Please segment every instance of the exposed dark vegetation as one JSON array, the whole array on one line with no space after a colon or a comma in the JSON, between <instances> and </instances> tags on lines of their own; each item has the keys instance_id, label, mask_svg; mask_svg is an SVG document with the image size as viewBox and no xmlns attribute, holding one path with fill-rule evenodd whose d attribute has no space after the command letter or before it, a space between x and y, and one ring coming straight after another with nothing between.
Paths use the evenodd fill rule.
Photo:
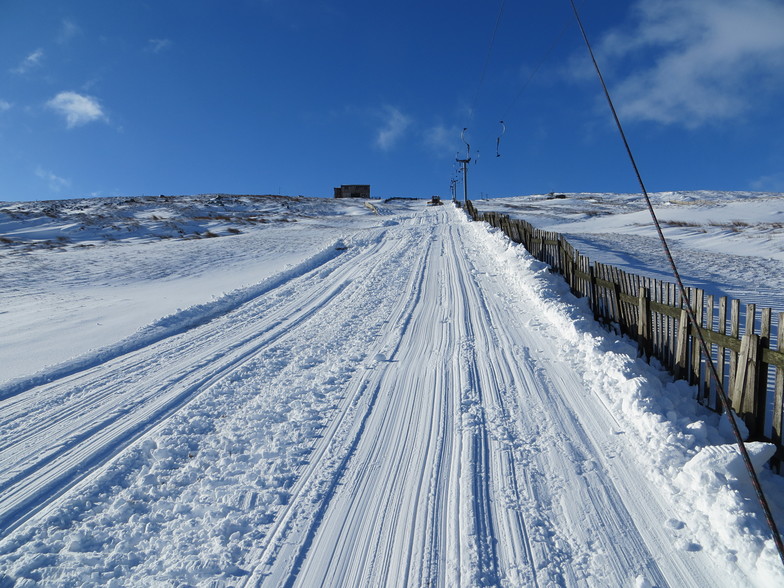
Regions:
<instances>
[{"instance_id":1,"label":"exposed dark vegetation","mask_svg":"<svg viewBox=\"0 0 784 588\"><path fill-rule=\"evenodd\" d=\"M93 246L109 242L132 239L142 242L152 242L164 239L212 238L242 234L241 226L267 223L296 222L297 217L308 217L307 207L297 210L303 197L236 195L168 196L151 196L83 199L14 203L5 203L0 210L0 222L7 226L22 222L26 227L21 236L0 235L0 247L15 251L58 248L68 245Z\"/></svg>"}]
</instances>

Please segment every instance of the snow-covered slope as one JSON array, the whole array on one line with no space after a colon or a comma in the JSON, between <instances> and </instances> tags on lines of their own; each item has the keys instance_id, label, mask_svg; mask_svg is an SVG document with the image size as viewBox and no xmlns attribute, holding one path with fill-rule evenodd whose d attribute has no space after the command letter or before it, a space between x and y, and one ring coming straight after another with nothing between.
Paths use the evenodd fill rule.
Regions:
<instances>
[{"instance_id":1,"label":"snow-covered slope","mask_svg":"<svg viewBox=\"0 0 784 588\"><path fill-rule=\"evenodd\" d=\"M664 192L652 194L651 198L681 274L688 285L704 289L710 294L735 298L784 312L784 193L719 192L698 191L694 192ZM641 194L561 194L527 196L474 201L478 209L503 212L530 222L539 228L564 233L579 251L593 260L620 267L626 271L672 282L668 264Z\"/></svg>"},{"instance_id":2,"label":"snow-covered slope","mask_svg":"<svg viewBox=\"0 0 784 588\"><path fill-rule=\"evenodd\" d=\"M3 362L0 383L120 341L154 320L260 281L323 250L339 237L329 228L349 218L355 227L376 216L360 202L348 200L211 195L190 197L107 198L0 204L0 292L5 330L2 343Z\"/></svg>"},{"instance_id":3,"label":"snow-covered slope","mask_svg":"<svg viewBox=\"0 0 784 588\"><path fill-rule=\"evenodd\" d=\"M470 222L453 206L431 208L416 202L375 203L379 215L358 202L296 200L281 217L298 222L249 223L217 239L159 239L141 227L130 239L38 247L20 224L1 259L4 279L15 288L0 292L4 319L12 334L0 342L3 366L13 357L15 369L0 385L0 580L58 585L240 585L767 586L784 584L784 573L718 417L692 402L690 389L635 358L635 349L593 325L588 311L544 266L483 224ZM784 524L784 482L763 468L760 474L780 525ZM128 311L109 331L94 324L97 311L108 319ZM190 199L198 217L212 208L204 197ZM751 444L760 466L769 456L767 445Z\"/></svg>"}]
</instances>

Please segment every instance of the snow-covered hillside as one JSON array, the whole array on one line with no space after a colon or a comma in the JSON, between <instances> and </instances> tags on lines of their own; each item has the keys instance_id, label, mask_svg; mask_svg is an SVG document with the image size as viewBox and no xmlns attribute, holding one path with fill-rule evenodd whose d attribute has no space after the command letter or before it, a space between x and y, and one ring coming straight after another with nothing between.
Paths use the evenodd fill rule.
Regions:
<instances>
[{"instance_id":1,"label":"snow-covered hillside","mask_svg":"<svg viewBox=\"0 0 784 588\"><path fill-rule=\"evenodd\" d=\"M454 206L432 207L416 201L364 202L263 197L198 196L0 204L0 309L2 320L0 399L0 584L271 586L771 586L784 584L782 568L722 420L693 402L690 388L636 359L635 348L593 324L588 310L547 268L483 223L472 223ZM784 480L763 467L770 446L750 444L779 526L784 526ZM518 198L494 207L524 205Z\"/></svg>"},{"instance_id":2,"label":"snow-covered hillside","mask_svg":"<svg viewBox=\"0 0 784 588\"><path fill-rule=\"evenodd\" d=\"M103 198L0 204L0 286L5 323L9 327L4 336L2 382L122 340L157 319L258 282L323 250L339 237L329 229L344 218L354 219L350 226L362 226L363 220L376 216L360 202L346 200L210 195L190 197Z\"/></svg>"},{"instance_id":3,"label":"snow-covered hillside","mask_svg":"<svg viewBox=\"0 0 784 588\"><path fill-rule=\"evenodd\" d=\"M681 274L688 285L703 289L710 294L735 298L784 312L784 193L719 192L699 191L695 192L665 192L652 194L651 198ZM619 267L626 271L666 281L673 281L665 257L641 194L552 194L474 201L478 209L503 212L515 218L522 218L542 229L563 233L579 251L593 260Z\"/></svg>"}]
</instances>

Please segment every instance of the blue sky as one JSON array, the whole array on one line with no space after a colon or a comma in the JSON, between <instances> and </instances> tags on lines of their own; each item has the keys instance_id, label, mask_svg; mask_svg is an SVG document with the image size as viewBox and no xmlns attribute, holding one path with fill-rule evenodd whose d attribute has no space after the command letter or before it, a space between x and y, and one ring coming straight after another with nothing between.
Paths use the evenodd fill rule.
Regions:
<instances>
[{"instance_id":1,"label":"blue sky","mask_svg":"<svg viewBox=\"0 0 784 588\"><path fill-rule=\"evenodd\" d=\"M370 182L375 197L448 195L463 127L471 146L470 197L589 191L633 192L638 190L567 0L545 2L406 0L381 3L353 0L112 0L2 0L0 12L0 200L13 201L87 196L190 194L214 192L330 196L333 185ZM707 0L583 1L578 6L650 191L698 189L784 191L784 4L779 0ZM496 158L499 119L507 126Z\"/></svg>"}]
</instances>

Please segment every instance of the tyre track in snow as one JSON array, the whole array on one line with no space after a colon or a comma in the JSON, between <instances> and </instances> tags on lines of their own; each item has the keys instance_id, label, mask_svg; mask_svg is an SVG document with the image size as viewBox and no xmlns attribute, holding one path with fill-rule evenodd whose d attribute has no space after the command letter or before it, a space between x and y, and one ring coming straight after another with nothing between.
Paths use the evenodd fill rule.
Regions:
<instances>
[{"instance_id":1,"label":"tyre track in snow","mask_svg":"<svg viewBox=\"0 0 784 588\"><path fill-rule=\"evenodd\" d=\"M372 393L372 399L351 437L351 447L341 468L335 469L329 492L321 496L315 514L312 505L293 502L285 517L299 512L300 521L288 521L281 533L259 557L260 563L248 583L270 585L346 585L421 584L420 563L438 564L437 559L428 561L422 543L441 540L443 533L432 533L427 537L412 525L420 521L419 511L430 523L424 528L431 529L447 520L440 505L446 493L436 490L451 476L439 474L442 468L454 467L451 457L455 398L448 395L431 404L429 394L419 397L416 391L444 388L445 370L441 369L441 358L454 355L438 348L438 343L450 346L454 339L444 327L433 348L420 330L431 325L422 318L435 309L425 302L436 299L423 290L433 255L443 255L441 242L434 245L432 236L419 244L415 286L407 295L407 303L393 322L398 327L390 330L381 346L389 357L363 378ZM424 467L409 475L406 465L410 461L416 463L433 454L432 471ZM443 327L448 324L449 300L445 298L438 309ZM402 482L387 494L379 493L377 487L389 479ZM427 371L396 369L411 362L429 365ZM384 455L401 453L397 459L384 459ZM389 533L378 533L381 528L389 529ZM397 530L403 527L402 540Z\"/></svg>"},{"instance_id":2,"label":"tyre track in snow","mask_svg":"<svg viewBox=\"0 0 784 588\"><path fill-rule=\"evenodd\" d=\"M335 469L328 491L318 496L316 505L291 501L274 548L263 550L248 584L268 586L365 585L468 586L485 585L630 585L642 577L657 586L700 586L703 580L700 557L668 547L662 526L667 507L649 493L616 488L618 482L640 487L641 473L611 461L623 451L622 442L613 440L612 418L597 400L586 399L581 375L557 364L562 343L497 275L484 271L488 254L472 242L469 226L455 221L455 212L444 210L426 214L437 226L422 253L424 274L404 328L398 330L393 354L362 379L373 393L339 468ZM667 573L660 569L656 556L668 552ZM605 415L582 417L598 410ZM612 458L603 454L611 446Z\"/></svg>"},{"instance_id":3,"label":"tyre track in snow","mask_svg":"<svg viewBox=\"0 0 784 588\"><path fill-rule=\"evenodd\" d=\"M362 423L345 468L335 474L342 477L336 491L323 496L318 515L310 518L306 541L300 542L294 535L283 542L289 548L273 554L265 553L250 583L268 585L461 585L492 584L498 581L497 561L489 467L490 443L480 415L472 414L461 393L475 390L480 378L470 350L475 318L471 317L476 300L466 300L466 292L476 292L465 284L467 273L457 247L456 229L444 223L444 215L429 217L444 224L422 252L426 280L422 279L409 320L399 332L394 352L371 376L376 397ZM455 309L463 309L466 314L458 321L453 320Z\"/></svg>"},{"instance_id":4,"label":"tyre track in snow","mask_svg":"<svg viewBox=\"0 0 784 588\"><path fill-rule=\"evenodd\" d=\"M411 321L411 316L419 301L426 268L421 249L429 247L424 230L406 244L413 262L407 286L392 309L385 333L373 346L370 355L382 353L385 359L360 372L347 386L346 396L357 399L333 420L311 459L292 491L292 499L287 507L281 512L266 538L247 558L248 564L254 571L249 583L265 581L274 585L290 584L294 579L322 521L324 510L337 489L348 461L353 455L366 427L367 420L379 400L379 380L400 345L398 333L406 330ZM324 459L328 455L339 462L333 467L324 468Z\"/></svg>"},{"instance_id":5,"label":"tyre track in snow","mask_svg":"<svg viewBox=\"0 0 784 588\"><path fill-rule=\"evenodd\" d=\"M400 226L369 231L342 254L211 321L98 366L6 399L18 416L4 422L14 443L0 451L0 482L17 491L15 516L6 516L9 526L27 523L0 547L0 571L49 565L57 582L76 584L120 577L127 585L159 578L161 582L303 586L634 585L641 577L658 586L701 586L715 583L703 554L674 549L662 525L668 516L661 496L647 487L606 407L587 391L580 371L563 358L565 339L536 313L536 301L515 290L476 224L465 223L460 212L442 206L399 221ZM161 431L170 421L188 421L193 406L214 395L196 414L203 423L183 457L155 471L122 458L122 447L157 441L166 450ZM276 439L248 429L272 424L277 410L314 401L315 393L328 397L322 417L291 424L312 430L290 441L297 456L282 466ZM38 521L46 514L59 525L58 513L75 503L83 510L66 540ZM127 468L133 491L122 497L111 475L101 482L104 461ZM128 536L145 559L119 565L100 559L110 546L124 553ZM15 553L59 542L49 564L15 560ZM336 380L309 356L326 351L347 357ZM95 546L81 546L82 534L106 521L121 521ZM156 496L148 514L115 516L139 497ZM60 439L61 453L41 454L40 437ZM280 503L257 504L268 490L282 495ZM288 385L307 387L313 378L313 392L288 394ZM105 423L93 432L87 419ZM180 432L167 433L176 446ZM282 412L291 420L303 413ZM208 469L217 458L222 469Z\"/></svg>"},{"instance_id":6,"label":"tyre track in snow","mask_svg":"<svg viewBox=\"0 0 784 588\"><path fill-rule=\"evenodd\" d=\"M333 301L352 281L368 272L369 267L358 270L354 263L357 257L374 259L374 253L382 249L390 256L390 245L383 243L382 233L365 246L352 248L237 309L207 323L87 370L29 390L0 402L2 440L0 444L0 537L6 534L132 442L189 402L202 391L236 370L281 338L290 336L299 326Z\"/></svg>"}]
</instances>

